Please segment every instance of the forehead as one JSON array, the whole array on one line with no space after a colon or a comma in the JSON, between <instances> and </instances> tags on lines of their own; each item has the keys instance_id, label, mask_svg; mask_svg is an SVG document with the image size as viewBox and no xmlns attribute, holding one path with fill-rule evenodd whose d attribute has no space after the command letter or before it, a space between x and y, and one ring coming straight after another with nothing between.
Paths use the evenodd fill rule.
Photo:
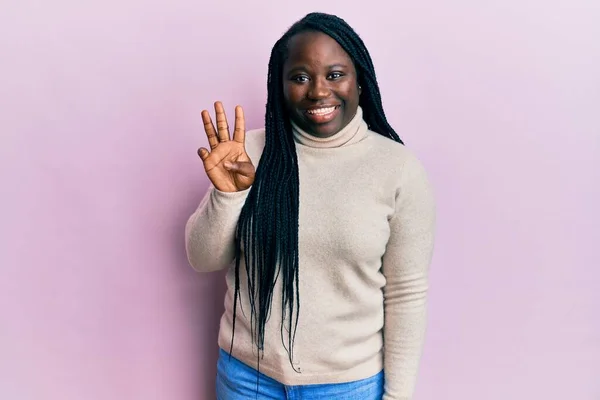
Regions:
<instances>
[{"instance_id":1,"label":"forehead","mask_svg":"<svg viewBox=\"0 0 600 400\"><path fill-rule=\"evenodd\" d=\"M308 31L297 34L290 38L288 45L288 51L286 65L291 66L299 64L323 65L329 65L333 63L347 63L352 64L351 58L339 44L331 37L321 32Z\"/></svg>"}]
</instances>

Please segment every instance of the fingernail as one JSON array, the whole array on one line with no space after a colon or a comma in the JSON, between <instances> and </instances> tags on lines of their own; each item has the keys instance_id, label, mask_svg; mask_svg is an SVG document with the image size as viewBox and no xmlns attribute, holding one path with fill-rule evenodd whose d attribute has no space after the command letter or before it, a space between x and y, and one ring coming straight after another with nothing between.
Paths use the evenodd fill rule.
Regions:
<instances>
[{"instance_id":1,"label":"fingernail","mask_svg":"<svg viewBox=\"0 0 600 400\"><path fill-rule=\"evenodd\" d=\"M229 169L233 167L231 166L233 166L231 162L227 161L224 162L224 167Z\"/></svg>"}]
</instances>

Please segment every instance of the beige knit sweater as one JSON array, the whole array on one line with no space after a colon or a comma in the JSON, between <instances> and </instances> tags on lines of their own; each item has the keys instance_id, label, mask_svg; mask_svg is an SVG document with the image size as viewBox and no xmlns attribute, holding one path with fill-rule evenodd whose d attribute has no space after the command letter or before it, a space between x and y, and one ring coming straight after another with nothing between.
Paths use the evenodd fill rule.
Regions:
<instances>
[{"instance_id":1,"label":"beige knit sweater","mask_svg":"<svg viewBox=\"0 0 600 400\"><path fill-rule=\"evenodd\" d=\"M293 370L281 338L281 279L276 283L271 315L266 325L264 358L259 362L261 372L286 385L341 383L370 377L383 369L385 374L385 400L411 400L414 391L426 326L426 298L428 287L428 270L434 245L435 207L432 190L423 166L406 147L368 130L360 108L355 117L341 132L327 139L316 139L294 126L300 182L299 237L299 282L300 304L299 323L294 344L294 359L298 373ZM211 186L198 208L186 225L186 246L189 262L197 271L212 271L228 268L225 310L220 323L219 346L229 351L232 331L234 281L233 268L235 227L248 192L224 193ZM255 368L257 359L250 332L248 293L244 266L241 270L241 298L244 314L238 308L233 356ZM256 166L264 145L264 129L246 132L246 150Z\"/></svg>"}]
</instances>

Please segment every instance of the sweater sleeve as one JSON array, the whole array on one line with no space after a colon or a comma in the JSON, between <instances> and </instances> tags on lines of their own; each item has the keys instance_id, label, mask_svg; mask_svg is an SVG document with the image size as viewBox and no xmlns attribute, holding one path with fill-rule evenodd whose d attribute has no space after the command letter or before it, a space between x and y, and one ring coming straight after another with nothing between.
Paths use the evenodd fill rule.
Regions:
<instances>
[{"instance_id":1,"label":"sweater sleeve","mask_svg":"<svg viewBox=\"0 0 600 400\"><path fill-rule=\"evenodd\" d=\"M235 257L235 233L238 220L243 206L250 189L238 192L221 192L211 185L196 211L190 216L186 224L185 233L186 252L189 263L196 270L202 272L209 272L223 269L231 265Z\"/></svg>"},{"instance_id":2,"label":"sweater sleeve","mask_svg":"<svg viewBox=\"0 0 600 400\"><path fill-rule=\"evenodd\" d=\"M418 159L411 155L405 163L401 173L401 183L396 195L395 213L390 220L390 236L383 259L383 273L386 279L384 290L384 360L385 388L383 400L411 400L415 388L426 328L426 312L428 284L428 271L433 252L435 223L435 204L432 190L426 172Z\"/></svg>"}]
</instances>

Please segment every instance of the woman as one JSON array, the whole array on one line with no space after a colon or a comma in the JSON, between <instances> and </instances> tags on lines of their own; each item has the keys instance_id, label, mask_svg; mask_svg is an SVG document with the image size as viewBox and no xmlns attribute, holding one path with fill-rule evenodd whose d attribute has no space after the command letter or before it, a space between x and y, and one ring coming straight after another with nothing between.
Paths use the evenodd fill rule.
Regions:
<instances>
[{"instance_id":1,"label":"woman","mask_svg":"<svg viewBox=\"0 0 600 400\"><path fill-rule=\"evenodd\" d=\"M371 58L361 39L344 21L333 15L312 12L293 25L273 47L269 64L265 129L245 132L243 109L236 107L234 132L231 138L222 103L215 102L216 130L207 110L201 112L210 148L198 151L212 186L186 225L186 248L190 264L198 271L214 271L228 267L225 311L220 322L217 399L410 399L413 394L426 324L427 275L433 247L435 210L432 192L422 165L406 147L386 120Z\"/></svg>"}]
</instances>

